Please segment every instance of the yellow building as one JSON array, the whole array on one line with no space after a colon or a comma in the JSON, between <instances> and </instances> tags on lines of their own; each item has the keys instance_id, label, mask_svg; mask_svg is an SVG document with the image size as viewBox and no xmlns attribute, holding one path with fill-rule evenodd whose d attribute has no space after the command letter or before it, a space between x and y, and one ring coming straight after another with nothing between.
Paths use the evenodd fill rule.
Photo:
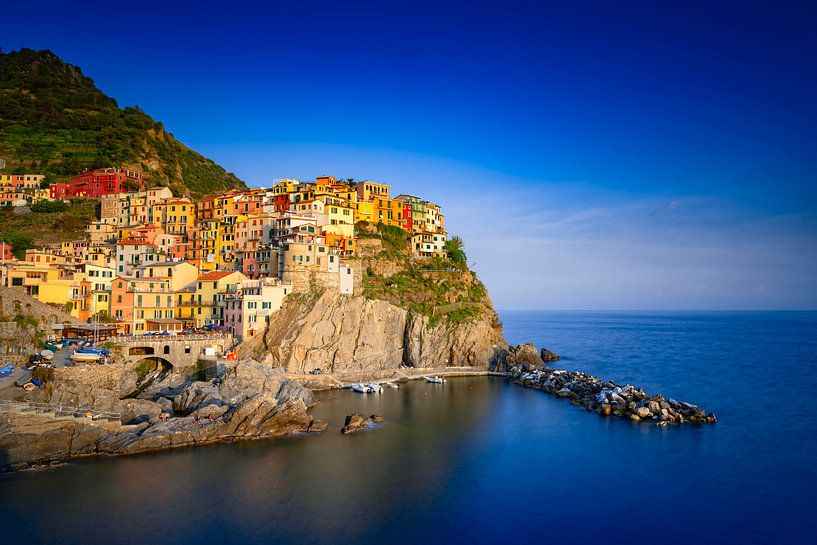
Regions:
<instances>
[{"instance_id":1,"label":"yellow building","mask_svg":"<svg viewBox=\"0 0 817 545\"><path fill-rule=\"evenodd\" d=\"M44 264L40 265L32 263L21 262L7 265L7 285L11 287L21 287L25 289L28 294L36 297L39 292L39 288L42 284L49 283L60 278L60 271L55 267Z\"/></svg>"},{"instance_id":2,"label":"yellow building","mask_svg":"<svg viewBox=\"0 0 817 545\"><path fill-rule=\"evenodd\" d=\"M88 284L83 285L84 275L79 274L72 278L54 278L42 283L38 286L37 298L40 302L55 305L60 307L66 312L77 318L80 318L80 312L88 310L83 303L85 302Z\"/></svg>"},{"instance_id":3,"label":"yellow building","mask_svg":"<svg viewBox=\"0 0 817 545\"><path fill-rule=\"evenodd\" d=\"M112 239L115 239L117 231L116 226L112 224L99 221L94 221L85 229L89 240L92 244L106 242Z\"/></svg>"},{"instance_id":4,"label":"yellow building","mask_svg":"<svg viewBox=\"0 0 817 545\"><path fill-rule=\"evenodd\" d=\"M131 329L134 333L139 334L151 331L155 332L167 330L179 329L174 322L175 307L173 291L170 286L170 280L158 278L128 278L127 280L133 293L133 309Z\"/></svg>"},{"instance_id":5,"label":"yellow building","mask_svg":"<svg viewBox=\"0 0 817 545\"><path fill-rule=\"evenodd\" d=\"M212 271L208 273L199 275L197 281L195 295L197 326L212 324L221 324L223 319L223 309L221 305L227 295L234 294L238 285L248 278L240 271Z\"/></svg>"},{"instance_id":6,"label":"yellow building","mask_svg":"<svg viewBox=\"0 0 817 545\"><path fill-rule=\"evenodd\" d=\"M185 235L191 230L195 223L196 219L196 208L194 203L187 199L172 199L164 201L152 205L153 223L161 225L167 234L174 234Z\"/></svg>"},{"instance_id":7,"label":"yellow building","mask_svg":"<svg viewBox=\"0 0 817 545\"><path fill-rule=\"evenodd\" d=\"M358 182L356 188L358 202L369 202L377 198L383 198L388 199L390 196L390 186L385 184L381 184L370 181Z\"/></svg>"},{"instance_id":8,"label":"yellow building","mask_svg":"<svg viewBox=\"0 0 817 545\"><path fill-rule=\"evenodd\" d=\"M218 262L218 256L221 251L221 240L219 230L220 222L214 219L200 220L196 241L199 247L199 266L200 272L208 272L216 269Z\"/></svg>"},{"instance_id":9,"label":"yellow building","mask_svg":"<svg viewBox=\"0 0 817 545\"><path fill-rule=\"evenodd\" d=\"M376 209L373 202L365 202L359 201L355 203L355 223L362 221L373 223L376 223Z\"/></svg>"}]
</instances>

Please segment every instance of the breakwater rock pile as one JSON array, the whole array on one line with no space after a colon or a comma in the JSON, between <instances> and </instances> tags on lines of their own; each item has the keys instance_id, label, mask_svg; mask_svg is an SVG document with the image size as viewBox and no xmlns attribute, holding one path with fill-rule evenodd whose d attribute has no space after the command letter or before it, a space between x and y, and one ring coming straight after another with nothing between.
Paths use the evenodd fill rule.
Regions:
<instances>
[{"instance_id":1,"label":"breakwater rock pile","mask_svg":"<svg viewBox=\"0 0 817 545\"><path fill-rule=\"evenodd\" d=\"M694 424L715 423L717 419L714 413L708 413L694 405L658 395L647 395L643 389L604 380L586 373L546 368L532 368L527 365L517 365L509 368L509 375L515 383L530 388L538 389L560 397L570 399L572 403L583 406L604 416L613 416L630 419L635 422L650 422L662 427L677 424Z\"/></svg>"}]
</instances>

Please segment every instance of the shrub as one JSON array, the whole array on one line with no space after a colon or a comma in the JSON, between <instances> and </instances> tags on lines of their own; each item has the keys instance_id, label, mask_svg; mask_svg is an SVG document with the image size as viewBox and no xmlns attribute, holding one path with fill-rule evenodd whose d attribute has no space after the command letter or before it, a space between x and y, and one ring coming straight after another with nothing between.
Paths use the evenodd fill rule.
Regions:
<instances>
[{"instance_id":1,"label":"shrub","mask_svg":"<svg viewBox=\"0 0 817 545\"><path fill-rule=\"evenodd\" d=\"M68 206L65 202L59 201L40 201L35 203L30 207L32 212L41 213L47 213L64 212L68 210Z\"/></svg>"}]
</instances>

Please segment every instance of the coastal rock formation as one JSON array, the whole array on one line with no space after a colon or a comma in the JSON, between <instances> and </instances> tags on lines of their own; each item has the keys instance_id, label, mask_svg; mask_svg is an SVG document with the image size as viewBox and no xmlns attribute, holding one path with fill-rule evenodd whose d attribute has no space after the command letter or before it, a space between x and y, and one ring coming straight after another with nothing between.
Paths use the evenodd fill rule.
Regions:
<instances>
[{"instance_id":1,"label":"coastal rock formation","mask_svg":"<svg viewBox=\"0 0 817 545\"><path fill-rule=\"evenodd\" d=\"M531 370L537 367L541 367L544 362L539 352L534 344L530 343L526 343L514 347L510 347L504 363L507 368L518 366L526 370Z\"/></svg>"},{"instance_id":2,"label":"coastal rock formation","mask_svg":"<svg viewBox=\"0 0 817 545\"><path fill-rule=\"evenodd\" d=\"M604 416L615 416L629 419L635 422L649 421L661 426L690 423L694 424L715 423L717 419L714 413L705 413L700 407L659 395L648 395L642 389L627 385L620 385L612 381L604 381L589 374L556 369L543 368L528 370L525 365L514 365L508 373L515 383L526 387L538 389L560 397L570 399L572 403L581 405Z\"/></svg>"},{"instance_id":3,"label":"coastal rock formation","mask_svg":"<svg viewBox=\"0 0 817 545\"><path fill-rule=\"evenodd\" d=\"M281 371L251 360L242 360L231 367L224 376L207 383L195 382L188 386L172 400L164 398L155 401L138 399L117 400L132 407L131 413L123 415L123 421L129 417L131 425L51 412L11 411L0 413L0 471L25 468L31 465L55 462L76 456L99 454L119 455L223 441L274 437L297 432L323 431L327 424L313 419L307 410L313 401L311 393L299 383L287 379ZM102 407L117 407L106 395L94 399L94 411L103 411ZM167 418L160 417L169 404L176 416ZM66 394L58 390L52 393L52 399L62 399ZM89 401L99 391L83 394L90 397L71 398Z\"/></svg>"},{"instance_id":4,"label":"coastal rock formation","mask_svg":"<svg viewBox=\"0 0 817 545\"><path fill-rule=\"evenodd\" d=\"M345 418L344 426L340 429L341 433L345 435L355 433L369 428L373 425L383 423L383 418L377 415L372 415L367 418L363 415L358 413L353 413Z\"/></svg>"},{"instance_id":5,"label":"coastal rock formation","mask_svg":"<svg viewBox=\"0 0 817 545\"><path fill-rule=\"evenodd\" d=\"M415 314L385 301L327 291L314 301L296 298L288 299L280 311L272 315L265 335L242 345L240 353L254 356L289 372L306 373L318 368L325 373L366 372L398 369L402 366L417 367L489 367L504 356L507 346L500 328L493 327L490 322L482 320L453 323Z\"/></svg>"},{"instance_id":6,"label":"coastal rock formation","mask_svg":"<svg viewBox=\"0 0 817 545\"><path fill-rule=\"evenodd\" d=\"M542 348L540 354L541 359L546 363L552 362L560 359L560 356L556 354L545 348Z\"/></svg>"}]
</instances>

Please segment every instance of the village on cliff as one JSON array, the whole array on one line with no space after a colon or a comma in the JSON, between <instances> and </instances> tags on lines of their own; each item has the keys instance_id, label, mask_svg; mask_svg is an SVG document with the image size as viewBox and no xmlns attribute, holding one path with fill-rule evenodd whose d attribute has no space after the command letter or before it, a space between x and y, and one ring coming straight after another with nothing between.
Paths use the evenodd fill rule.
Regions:
<instances>
[{"instance_id":1,"label":"village on cliff","mask_svg":"<svg viewBox=\"0 0 817 545\"><path fill-rule=\"evenodd\" d=\"M40 302L57 306L79 320L105 324L106 334L137 335L156 333L178 333L209 327L223 328L240 340L262 333L271 314L280 308L286 295L314 290L316 284L350 295L360 291L361 273L354 265L360 226L368 224L402 231L414 256L425 258L444 256L447 237L441 208L417 196L402 194L392 197L388 184L320 177L311 183L292 179L276 180L271 188L234 189L195 200L174 196L168 187L147 187L140 172L113 167L83 172L67 182L42 187L42 174L0 174L0 205L22 208L40 201L99 200L98 218L87 227L85 239L39 246L25 251L24 259L16 260L9 245L1 242L2 286L22 288Z\"/></svg>"}]
</instances>

